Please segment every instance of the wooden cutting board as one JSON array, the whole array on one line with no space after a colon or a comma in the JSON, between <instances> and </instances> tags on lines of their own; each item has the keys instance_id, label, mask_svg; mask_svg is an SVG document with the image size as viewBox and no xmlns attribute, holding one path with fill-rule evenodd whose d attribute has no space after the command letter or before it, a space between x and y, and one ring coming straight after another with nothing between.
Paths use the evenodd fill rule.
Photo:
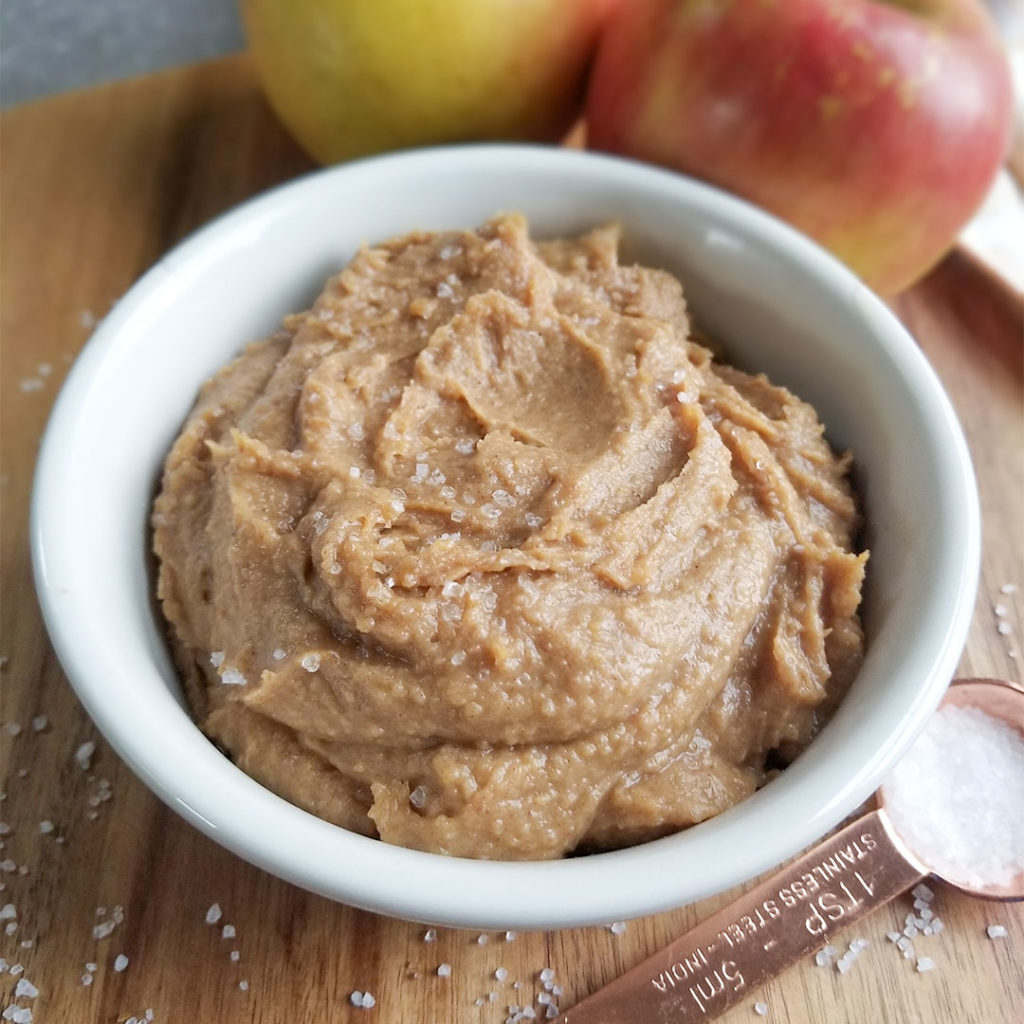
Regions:
<instances>
[{"instance_id":1,"label":"wooden cutting board","mask_svg":"<svg viewBox=\"0 0 1024 1024\"><path fill-rule=\"evenodd\" d=\"M564 1009L712 912L726 897L632 922L623 931L600 927L508 936L443 929L427 942L424 927L364 913L312 896L247 864L201 835L150 794L104 743L71 693L47 641L31 587L27 510L38 441L57 389L95 322L151 263L192 229L257 191L312 168L265 108L246 58L233 58L63 96L15 109L2 118L2 410L0 414L2 521L2 818L11 831L0 837L0 906L13 905L0 922L0 1005L30 1007L35 1022L112 1024L151 1011L155 1022L283 1024L287 1022L501 1022L544 988L538 972L551 967ZM959 674L1021 680L1022 609L1024 477L1024 332L1020 297L994 285L968 258L956 254L895 305L950 390L976 461L985 525L983 570L977 609ZM917 940L918 952L935 960L936 970L919 974L885 937L913 909L910 897L900 899L839 937L841 951L856 938L870 941L846 975L808 959L733 1008L722 1020L867 1024L926 1021L986 1024L1024 1020L1024 912L1020 906L974 902L936 883L933 910L946 923L943 933ZM97 744L87 771L77 765L74 752L88 740ZM375 1008L354 1008L352 991L373 993ZM29 979L39 995L13 998L19 979ZM206 923L207 910L216 902L224 913L217 925ZM985 928L999 923L1009 933L990 940Z\"/></svg>"}]
</instances>

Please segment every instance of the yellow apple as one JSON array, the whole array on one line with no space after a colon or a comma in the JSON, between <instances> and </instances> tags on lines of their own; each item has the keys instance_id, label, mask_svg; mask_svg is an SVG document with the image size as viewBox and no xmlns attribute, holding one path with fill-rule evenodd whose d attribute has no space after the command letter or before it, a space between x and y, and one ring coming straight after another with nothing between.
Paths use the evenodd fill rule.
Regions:
<instances>
[{"instance_id":1,"label":"yellow apple","mask_svg":"<svg viewBox=\"0 0 1024 1024\"><path fill-rule=\"evenodd\" d=\"M242 21L268 100L297 140L315 159L327 163L375 152L415 145L481 139L555 139L567 129L579 112L588 64L607 10L619 0L241 0Z\"/></svg>"}]
</instances>

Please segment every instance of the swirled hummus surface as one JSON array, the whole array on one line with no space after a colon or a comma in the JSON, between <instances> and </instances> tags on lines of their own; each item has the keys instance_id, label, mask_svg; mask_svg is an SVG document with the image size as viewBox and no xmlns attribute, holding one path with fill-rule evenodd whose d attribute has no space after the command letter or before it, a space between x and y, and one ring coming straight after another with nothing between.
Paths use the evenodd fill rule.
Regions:
<instances>
[{"instance_id":1,"label":"swirled hummus surface","mask_svg":"<svg viewBox=\"0 0 1024 1024\"><path fill-rule=\"evenodd\" d=\"M161 602L192 708L204 731L250 775L288 800L345 828L413 848L479 858L536 859L639 842L701 822L747 796L808 743L837 703L860 662L863 643L857 612L866 555L852 550L857 514L847 478L850 458L832 453L813 410L786 390L723 364L693 338L680 283L664 272L618 263L618 230L602 227L578 239L534 243L521 216L499 217L476 232L419 233L360 251L306 312L287 318L278 334L252 346L206 384L168 458L153 517Z\"/></svg>"}]
</instances>

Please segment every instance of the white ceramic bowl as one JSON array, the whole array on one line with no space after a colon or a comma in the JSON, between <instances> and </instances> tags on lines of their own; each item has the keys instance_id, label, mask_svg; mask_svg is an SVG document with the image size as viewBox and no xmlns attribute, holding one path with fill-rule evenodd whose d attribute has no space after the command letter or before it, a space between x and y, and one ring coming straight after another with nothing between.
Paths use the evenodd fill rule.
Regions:
<instances>
[{"instance_id":1,"label":"white ceramic bowl","mask_svg":"<svg viewBox=\"0 0 1024 1024\"><path fill-rule=\"evenodd\" d=\"M949 402L913 340L875 297L823 251L776 220L733 198L672 173L586 153L532 147L480 146L410 152L326 170L278 188L217 219L166 256L122 299L96 332L68 377L44 439L33 496L33 552L39 596L56 652L82 702L116 751L160 797L202 831L246 859L294 883L337 900L401 917L478 928L559 927L634 917L692 901L747 880L815 840L868 796L935 707L957 663L972 612L979 564L979 512L969 455ZM626 850L550 863L476 862L396 848L334 827L276 797L233 766L199 731L187 712L154 605L146 519L163 458L204 379L247 342L272 332L284 314L303 308L363 240L380 240L412 230L475 226L501 210L525 211L537 236L572 233L616 217L641 260L680 275L697 320L724 341L734 363L768 374L817 406L833 444L854 451L872 548L864 608L868 650L862 670L836 716L806 752L778 778L741 805L684 833Z\"/></svg>"}]
</instances>

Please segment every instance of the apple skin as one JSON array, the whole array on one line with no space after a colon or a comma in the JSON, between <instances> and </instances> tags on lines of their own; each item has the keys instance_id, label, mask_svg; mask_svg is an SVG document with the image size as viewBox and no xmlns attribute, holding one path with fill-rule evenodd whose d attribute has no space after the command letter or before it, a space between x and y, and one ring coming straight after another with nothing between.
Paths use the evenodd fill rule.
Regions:
<instances>
[{"instance_id":1,"label":"apple skin","mask_svg":"<svg viewBox=\"0 0 1024 1024\"><path fill-rule=\"evenodd\" d=\"M824 244L883 296L897 293L919 278L944 255L982 200L1009 148L1014 100L1008 61L995 29L977 0L647 0L624 4L608 21L600 42L587 98L588 146L674 168L732 191L777 214Z\"/></svg>"},{"instance_id":2,"label":"apple skin","mask_svg":"<svg viewBox=\"0 0 1024 1024\"><path fill-rule=\"evenodd\" d=\"M416 145L489 138L557 140L581 113L586 75L602 22L618 0L241 0L241 13L247 39L269 102L300 144L319 162L330 163L370 153Z\"/></svg>"}]
</instances>

